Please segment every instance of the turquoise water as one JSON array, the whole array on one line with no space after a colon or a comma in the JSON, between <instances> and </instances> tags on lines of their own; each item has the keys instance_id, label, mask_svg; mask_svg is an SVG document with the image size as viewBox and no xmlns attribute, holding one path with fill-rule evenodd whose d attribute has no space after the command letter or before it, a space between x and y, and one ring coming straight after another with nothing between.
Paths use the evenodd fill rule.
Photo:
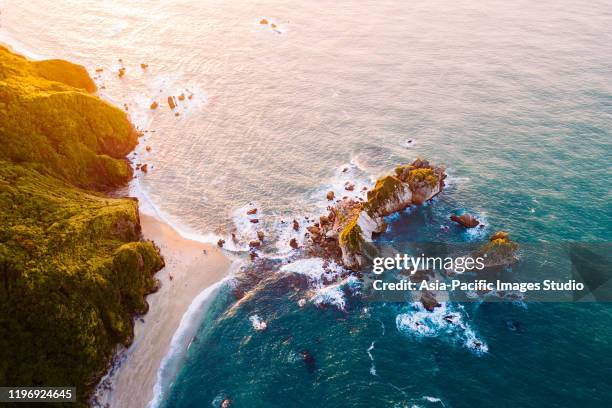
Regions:
<instances>
[{"instance_id":1,"label":"turquoise water","mask_svg":"<svg viewBox=\"0 0 612 408\"><path fill-rule=\"evenodd\" d=\"M397 218L381 241L405 240L477 242L496 229L506 229L519 243L609 242L612 225L609 178L612 128L612 88L611 55L599 48L604 38L610 39L610 29L575 32L571 22L589 13L574 3L563 10L523 10L540 16L516 38L512 27L502 24L488 37L478 30L493 23L475 9L470 24L476 31L451 50L446 48L451 23L432 13L427 20L444 25L440 34L418 32L401 19L411 20L409 7L393 15L393 27L374 31L386 55L384 68L365 65L356 77L348 79L341 74L352 68L341 64L336 69L341 84L383 95L366 113L371 131L337 135L326 157L316 155L305 162L312 173L329 171L334 157L353 150L362 169L387 169L417 154L449 166L450 186L433 204ZM518 407L600 407L612 404L612 348L610 344L612 308L609 304L523 303L447 305L447 312L459 312L467 329L460 332L434 324L434 334L422 337L398 324L398 315L414 316L413 305L371 303L345 294L345 311L329 305L320 308L311 301L301 310L296 301L309 296L305 287L295 292L295 276L280 273L253 297L234 308L229 315L220 306L217 319L202 326L166 399L165 407L217 406L228 397L234 406L263 407L462 407L485 406ZM487 228L478 236L453 228L443 231L450 211L465 209L484 218ZM549 261L552 267L567 254L542 250L524 252L523 264ZM303 194L291 194L293 203L305 208L321 186L303 185ZM317 149L328 141L327 129L313 128ZM255 314L267 322L268 330L255 332L249 318ZM397 147L409 135L416 135L417 143L410 152ZM476 352L468 346L473 338L486 345L486 352ZM377 77L387 72L395 73L386 88ZM300 353L307 349L315 363L305 362ZM367 105L372 95L366 92L359 102ZM610 7L601 4L600 12L610 16ZM423 64L418 73L413 72L415 60ZM368 61L368 54L359 53L359 61ZM395 47L389 46L388 37L394 35ZM525 24L524 19L507 24ZM411 58L396 58L396 52Z\"/></svg>"},{"instance_id":2,"label":"turquoise water","mask_svg":"<svg viewBox=\"0 0 612 408\"><path fill-rule=\"evenodd\" d=\"M497 229L505 229L524 249L520 273L539 266L553 272L567 253L531 244L609 243L612 230L612 190L610 186L612 142L612 5L607 1L488 1L480 2L446 1L306 2L269 0L255 3L204 1L38 1L1 2L0 39L9 37L37 55L66 58L105 71L96 77L103 97L128 106L131 119L147 132L134 160L149 163L149 173L139 174L135 185L172 224L211 241L235 231L244 244L262 228L271 243L263 249L269 256L287 253L289 239L298 235L283 221L322 213L329 188L342 195L345 180L369 186L376 177L419 156L448 167L449 186L431 205L396 217L381 242L434 241L477 244ZM420 316L411 304L371 303L345 286L340 293L315 293L303 277L278 272L279 264L265 272L274 277L251 298L236 305L229 290L219 296L186 354L184 364L164 396L166 407L218 406L227 397L238 407L335 407L608 406L612 401L612 308L609 304L523 303L447 305L445 312L459 315L464 329L458 330L433 322L428 336L420 336L401 323ZM487 227L479 233L467 233L448 224L449 213L462 208L480 217ZM148 104L188 90L195 98L180 105L178 118L164 105L152 112ZM251 202L260 209L257 228L244 215ZM250 318L256 315L268 323L267 331L255 331ZM258 24L262 16L279 25L280 34ZM122 64L129 69L122 80L114 74ZM305 362L300 353L307 349L315 362ZM474 340L485 345L487 350L474 349ZM137 67L143 61L150 65L145 73ZM301 297L308 300L303 310L297 303Z\"/></svg>"}]
</instances>

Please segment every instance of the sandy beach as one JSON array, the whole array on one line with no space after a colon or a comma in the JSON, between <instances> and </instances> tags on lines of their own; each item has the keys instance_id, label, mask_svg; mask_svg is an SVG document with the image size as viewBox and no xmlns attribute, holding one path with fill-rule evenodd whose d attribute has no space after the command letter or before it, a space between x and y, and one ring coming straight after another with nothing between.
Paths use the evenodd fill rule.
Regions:
<instances>
[{"instance_id":1,"label":"sandy beach","mask_svg":"<svg viewBox=\"0 0 612 408\"><path fill-rule=\"evenodd\" d=\"M201 292L223 279L230 269L231 261L218 247L183 238L173 228L151 216L141 213L142 232L145 239L153 240L159 247L167 265L156 275L162 285L157 292L148 296L149 312L135 320L135 336L132 345L118 354L114 366L101 383L96 393L98 405L114 407L145 407L152 399L159 369L163 359L170 349L172 340L192 302ZM199 308L199 317L206 306L205 301Z\"/></svg>"}]
</instances>

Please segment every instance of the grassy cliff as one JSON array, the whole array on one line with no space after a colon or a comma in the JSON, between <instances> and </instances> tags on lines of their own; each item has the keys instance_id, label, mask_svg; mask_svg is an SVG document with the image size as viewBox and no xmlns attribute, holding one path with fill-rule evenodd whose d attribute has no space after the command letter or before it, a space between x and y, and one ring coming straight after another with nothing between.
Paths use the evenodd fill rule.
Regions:
<instances>
[{"instance_id":1,"label":"grassy cliff","mask_svg":"<svg viewBox=\"0 0 612 408\"><path fill-rule=\"evenodd\" d=\"M84 401L93 384L107 366L117 343L129 344L133 336L132 315L146 311L144 296L157 288L153 274L163 266L163 261L153 243L141 241L137 202L131 199L109 198L99 191L125 184L131 176L131 169L124 156L137 144L137 137L124 112L89 94L96 89L83 67L58 60L31 62L0 47L0 385L76 385L80 400Z\"/></svg>"},{"instance_id":2,"label":"grassy cliff","mask_svg":"<svg viewBox=\"0 0 612 408\"><path fill-rule=\"evenodd\" d=\"M0 158L33 168L43 173L55 176L80 187L98 189L110 188L128 181L133 173L124 156L137 145L137 134L123 111L87 93L96 88L83 67L58 60L31 62L0 47Z\"/></svg>"}]
</instances>

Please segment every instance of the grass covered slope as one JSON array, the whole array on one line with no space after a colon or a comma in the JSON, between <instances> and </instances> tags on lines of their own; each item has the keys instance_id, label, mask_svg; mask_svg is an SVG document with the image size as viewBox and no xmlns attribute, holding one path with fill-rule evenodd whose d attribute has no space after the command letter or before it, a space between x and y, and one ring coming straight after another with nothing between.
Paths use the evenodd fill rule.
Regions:
<instances>
[{"instance_id":1,"label":"grass covered slope","mask_svg":"<svg viewBox=\"0 0 612 408\"><path fill-rule=\"evenodd\" d=\"M137 144L137 133L127 119L125 112L88 93L97 89L83 67L64 61L55 60L32 62L0 46L0 145L0 159L11 161L34 168L41 172L52 175L84 188L106 189L128 181L133 173L124 158Z\"/></svg>"},{"instance_id":2,"label":"grass covered slope","mask_svg":"<svg viewBox=\"0 0 612 408\"><path fill-rule=\"evenodd\" d=\"M109 188L124 184L132 173L123 156L138 142L124 113L86 92L93 89L84 76L84 69L66 62L32 63L0 47L0 385L75 385L81 402L85 400L91 387L107 367L117 343L129 344L133 336L132 315L146 311L145 295L155 290L157 283L152 275L163 266L163 261L153 243L140 241L140 227L137 200L110 198L84 187L94 189ZM40 73L41 66L47 72L44 78ZM55 78L68 83L55 82L47 78Z\"/></svg>"}]
</instances>

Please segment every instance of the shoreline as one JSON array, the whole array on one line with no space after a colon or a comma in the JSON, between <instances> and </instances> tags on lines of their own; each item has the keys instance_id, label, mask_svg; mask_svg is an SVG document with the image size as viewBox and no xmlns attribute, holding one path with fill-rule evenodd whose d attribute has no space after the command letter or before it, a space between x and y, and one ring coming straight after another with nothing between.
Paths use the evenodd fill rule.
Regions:
<instances>
[{"instance_id":1,"label":"shoreline","mask_svg":"<svg viewBox=\"0 0 612 408\"><path fill-rule=\"evenodd\" d=\"M186 350L217 290L231 274L233 262L215 243L217 239L213 236L206 242L181 231L162 215L136 180L138 176L135 171L134 178L120 196L137 197L143 239L152 241L158 246L166 266L154 275L161 285L157 291L146 296L149 307L144 315L134 316L134 335L132 343L128 348L118 345L107 369L95 385L88 404L95 407L110 407L121 406L138 407L157 406L163 394L165 377L172 377L181 368L174 360ZM32 60L42 60L52 58L31 52L24 44L5 34L0 34L0 43L13 52ZM95 94L103 100L115 106L122 105L99 89ZM139 143L129 155L142 150L143 140Z\"/></svg>"},{"instance_id":2,"label":"shoreline","mask_svg":"<svg viewBox=\"0 0 612 408\"><path fill-rule=\"evenodd\" d=\"M160 370L165 369L167 360L172 359L177 351L183 351L183 342L191 342L192 331L197 329L197 324L209 305L217 288L229 275L232 262L221 249L212 244L204 243L184 238L175 229L152 215L147 215L141 211L140 216L143 238L155 242L165 260L166 266L155 275L161 284L158 291L147 296L146 300L149 305L147 313L134 319L134 342L126 349L121 349L116 352L109 370L97 385L91 400L91 406L116 406L147 407L153 399L159 399L159 392L164 384L160 384ZM184 333L187 329L191 329L190 333Z\"/></svg>"}]
</instances>

